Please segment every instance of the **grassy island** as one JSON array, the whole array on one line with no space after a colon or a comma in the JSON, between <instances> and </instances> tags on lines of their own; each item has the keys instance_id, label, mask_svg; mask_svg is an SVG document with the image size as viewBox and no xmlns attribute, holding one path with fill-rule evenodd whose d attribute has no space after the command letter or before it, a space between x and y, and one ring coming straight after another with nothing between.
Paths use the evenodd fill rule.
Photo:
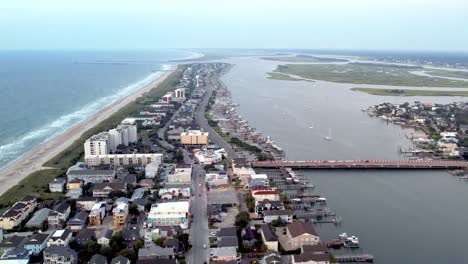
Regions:
<instances>
[{"instance_id":1,"label":"grassy island","mask_svg":"<svg viewBox=\"0 0 468 264\"><path fill-rule=\"evenodd\" d=\"M429 90L418 90L396 89L388 89L366 88L352 88L351 90L355 91L364 92L368 94L374 95L385 96L455 96L468 97L468 91L451 91Z\"/></svg>"}]
</instances>

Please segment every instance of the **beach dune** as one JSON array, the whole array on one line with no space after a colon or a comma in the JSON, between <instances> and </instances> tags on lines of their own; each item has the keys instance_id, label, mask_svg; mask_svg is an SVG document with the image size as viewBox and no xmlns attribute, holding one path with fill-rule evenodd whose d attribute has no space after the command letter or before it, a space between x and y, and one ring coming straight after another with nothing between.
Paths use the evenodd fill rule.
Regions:
<instances>
[{"instance_id":1,"label":"beach dune","mask_svg":"<svg viewBox=\"0 0 468 264\"><path fill-rule=\"evenodd\" d=\"M83 133L96 125L131 102L142 96L147 92L156 87L163 81L176 69L176 65L172 65L171 69L165 72L158 78L149 83L133 93L118 100L102 109L86 120L72 127L65 132L55 137L48 141L43 143L7 165L0 172L0 195L2 195L9 189L15 185L24 178L34 172L45 168L43 164L63 151L75 141L80 138Z\"/></svg>"}]
</instances>

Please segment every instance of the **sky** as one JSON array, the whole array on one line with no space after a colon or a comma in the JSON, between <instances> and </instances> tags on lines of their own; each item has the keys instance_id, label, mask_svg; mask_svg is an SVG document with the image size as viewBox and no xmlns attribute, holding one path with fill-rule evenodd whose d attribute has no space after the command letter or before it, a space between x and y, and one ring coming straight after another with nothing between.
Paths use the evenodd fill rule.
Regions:
<instances>
[{"instance_id":1,"label":"sky","mask_svg":"<svg viewBox=\"0 0 468 264\"><path fill-rule=\"evenodd\" d=\"M166 1L152 0L86 0L74 1L52 0L32 0L12 1L0 0L0 49L149 49L172 48L273 48L375 50L413 50L468 51L468 0L258 0L170 0Z\"/></svg>"}]
</instances>

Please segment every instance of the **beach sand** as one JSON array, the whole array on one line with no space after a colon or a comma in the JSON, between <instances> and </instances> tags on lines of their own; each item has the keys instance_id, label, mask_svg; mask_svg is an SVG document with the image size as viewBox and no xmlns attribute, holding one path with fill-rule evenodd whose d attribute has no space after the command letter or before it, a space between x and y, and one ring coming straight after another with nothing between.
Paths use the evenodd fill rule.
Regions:
<instances>
[{"instance_id":1,"label":"beach sand","mask_svg":"<svg viewBox=\"0 0 468 264\"><path fill-rule=\"evenodd\" d=\"M9 164L0 172L0 195L4 194L8 189L14 186L25 177L38 170L45 169L42 165L49 160L57 155L68 147L86 131L97 125L111 115L157 86L163 81L177 68L174 64L170 70L165 72L161 76L135 92L118 100L102 109L94 115L47 142L41 144Z\"/></svg>"}]
</instances>

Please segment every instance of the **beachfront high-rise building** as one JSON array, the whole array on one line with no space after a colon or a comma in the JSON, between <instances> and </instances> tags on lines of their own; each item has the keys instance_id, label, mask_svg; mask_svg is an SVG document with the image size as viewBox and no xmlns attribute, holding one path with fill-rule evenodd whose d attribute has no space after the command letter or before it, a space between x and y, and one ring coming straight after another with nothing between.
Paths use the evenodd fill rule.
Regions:
<instances>
[{"instance_id":1,"label":"beachfront high-rise building","mask_svg":"<svg viewBox=\"0 0 468 264\"><path fill-rule=\"evenodd\" d=\"M89 138L84 144L85 156L94 155L104 155L109 154L116 151L118 146L121 144L127 146L131 143L137 142L138 139L137 134L137 125L119 125L116 129L111 129L107 132L102 132Z\"/></svg>"},{"instance_id":2,"label":"beachfront high-rise building","mask_svg":"<svg viewBox=\"0 0 468 264\"><path fill-rule=\"evenodd\" d=\"M96 135L94 135L90 138L85 141L84 146L85 156L92 155L104 155L110 153L111 142L110 141L110 136L108 132L103 132Z\"/></svg>"},{"instance_id":3,"label":"beachfront high-rise building","mask_svg":"<svg viewBox=\"0 0 468 264\"><path fill-rule=\"evenodd\" d=\"M117 146L121 144L127 146L131 143L135 143L138 139L137 134L137 126L135 125L119 125L117 128L109 130L110 140L110 146L111 151L115 152L117 150Z\"/></svg>"}]
</instances>

